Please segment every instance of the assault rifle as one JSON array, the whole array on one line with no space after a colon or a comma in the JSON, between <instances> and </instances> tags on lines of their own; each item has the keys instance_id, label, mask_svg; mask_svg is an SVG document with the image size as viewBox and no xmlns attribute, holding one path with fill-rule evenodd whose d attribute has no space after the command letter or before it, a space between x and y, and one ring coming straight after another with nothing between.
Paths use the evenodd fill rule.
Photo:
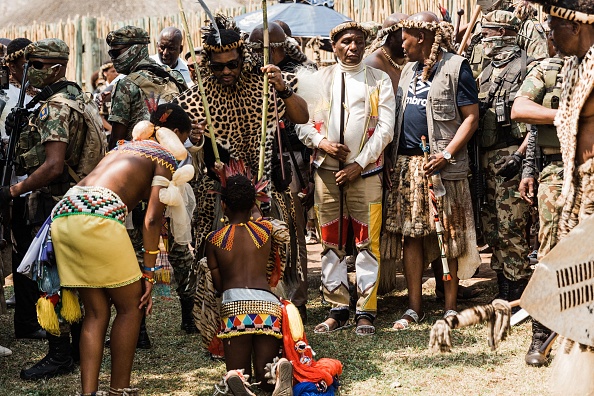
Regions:
<instances>
[{"instance_id":1,"label":"assault rifle","mask_svg":"<svg viewBox=\"0 0 594 396\"><path fill-rule=\"evenodd\" d=\"M7 119L12 118L11 124L10 128L7 124L6 132L9 137L8 145L4 144L1 162L3 167L2 174L1 186L5 187L10 185L14 164L14 156L17 142L19 139L23 124L25 123L28 116L28 111L25 107L24 103L26 92L28 85L27 78L27 74L29 66L27 61L24 66L23 79L21 83L21 87L17 104L11 111L11 113Z\"/></svg>"},{"instance_id":2,"label":"assault rifle","mask_svg":"<svg viewBox=\"0 0 594 396\"><path fill-rule=\"evenodd\" d=\"M484 241L480 242L484 237L484 232L481 219L481 213L483 205L486 205L486 179L480 163L480 150L479 139L476 133L475 133L469 143L470 167L471 172L470 181L470 188L472 199L477 242L481 245Z\"/></svg>"}]
</instances>

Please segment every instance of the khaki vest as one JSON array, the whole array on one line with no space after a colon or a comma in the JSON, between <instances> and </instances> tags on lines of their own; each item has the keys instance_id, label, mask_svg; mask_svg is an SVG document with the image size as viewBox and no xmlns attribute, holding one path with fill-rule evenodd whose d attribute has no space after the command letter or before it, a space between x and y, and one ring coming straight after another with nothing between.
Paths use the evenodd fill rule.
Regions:
<instances>
[{"instance_id":1,"label":"khaki vest","mask_svg":"<svg viewBox=\"0 0 594 396\"><path fill-rule=\"evenodd\" d=\"M493 146L505 144L513 145L526 136L526 125L511 120L510 112L513 101L526 73L526 68L534 59L526 57L525 51L521 50L522 54L511 61L501 68L496 69L491 62L482 72L479 82L479 102L481 106L481 117L479 123L479 143L482 148L488 149ZM505 110L509 124L505 125L497 122L496 107L500 99L505 105Z\"/></svg>"},{"instance_id":2,"label":"khaki vest","mask_svg":"<svg viewBox=\"0 0 594 396\"><path fill-rule=\"evenodd\" d=\"M432 154L442 152L452 140L463 120L456 102L459 74L462 63L468 61L463 57L444 51L443 59L439 62L428 93L426 109L430 150ZM407 92L415 73L418 62L409 62L403 70L396 95L396 102L398 107L396 126L399 132L395 141L395 152L398 147L406 103ZM453 156L453 161L440 171L442 178L446 180L461 180L467 178L469 169L467 149L463 148Z\"/></svg>"}]
</instances>

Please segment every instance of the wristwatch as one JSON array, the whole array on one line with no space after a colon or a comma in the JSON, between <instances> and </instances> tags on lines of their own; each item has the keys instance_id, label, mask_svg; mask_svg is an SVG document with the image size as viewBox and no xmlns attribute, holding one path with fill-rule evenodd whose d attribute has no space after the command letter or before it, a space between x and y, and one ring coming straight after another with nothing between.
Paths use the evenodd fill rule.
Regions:
<instances>
[{"instance_id":1,"label":"wristwatch","mask_svg":"<svg viewBox=\"0 0 594 396\"><path fill-rule=\"evenodd\" d=\"M442 152L442 154L445 160L450 164L453 159L451 153L444 149Z\"/></svg>"}]
</instances>

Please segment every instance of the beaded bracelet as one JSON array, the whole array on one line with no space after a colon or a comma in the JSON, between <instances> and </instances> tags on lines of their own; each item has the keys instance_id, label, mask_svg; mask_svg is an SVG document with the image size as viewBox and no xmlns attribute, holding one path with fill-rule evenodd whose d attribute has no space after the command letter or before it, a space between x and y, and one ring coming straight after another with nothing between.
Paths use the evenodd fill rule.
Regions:
<instances>
[{"instance_id":1,"label":"beaded bracelet","mask_svg":"<svg viewBox=\"0 0 594 396\"><path fill-rule=\"evenodd\" d=\"M277 94L279 98L283 100L287 99L293 95L294 91L290 85L286 84L285 86L285 90L281 91L277 91Z\"/></svg>"},{"instance_id":2,"label":"beaded bracelet","mask_svg":"<svg viewBox=\"0 0 594 396\"><path fill-rule=\"evenodd\" d=\"M148 251L144 248L142 248L142 252L146 254L156 255L160 253L160 250L159 249L155 250L148 250Z\"/></svg>"},{"instance_id":3,"label":"beaded bracelet","mask_svg":"<svg viewBox=\"0 0 594 396\"><path fill-rule=\"evenodd\" d=\"M144 274L142 275L142 279L143 279L148 282L154 285L155 283L156 285L156 281L155 279Z\"/></svg>"},{"instance_id":4,"label":"beaded bracelet","mask_svg":"<svg viewBox=\"0 0 594 396\"><path fill-rule=\"evenodd\" d=\"M142 269L143 271L152 272L156 271L162 268L163 268L163 266L159 266L151 267L142 266Z\"/></svg>"}]
</instances>

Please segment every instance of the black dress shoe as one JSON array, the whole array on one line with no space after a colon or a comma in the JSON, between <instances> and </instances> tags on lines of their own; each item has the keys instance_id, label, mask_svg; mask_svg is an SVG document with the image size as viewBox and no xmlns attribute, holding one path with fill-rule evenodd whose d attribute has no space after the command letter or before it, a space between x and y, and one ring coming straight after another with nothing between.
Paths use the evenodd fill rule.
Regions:
<instances>
[{"instance_id":1,"label":"black dress shoe","mask_svg":"<svg viewBox=\"0 0 594 396\"><path fill-rule=\"evenodd\" d=\"M47 335L46 331L41 328L31 333L25 334L15 334L15 338L20 339L46 339Z\"/></svg>"},{"instance_id":2,"label":"black dress shoe","mask_svg":"<svg viewBox=\"0 0 594 396\"><path fill-rule=\"evenodd\" d=\"M14 308L16 304L15 295L13 295L10 299L6 300L7 309L8 308Z\"/></svg>"}]
</instances>

